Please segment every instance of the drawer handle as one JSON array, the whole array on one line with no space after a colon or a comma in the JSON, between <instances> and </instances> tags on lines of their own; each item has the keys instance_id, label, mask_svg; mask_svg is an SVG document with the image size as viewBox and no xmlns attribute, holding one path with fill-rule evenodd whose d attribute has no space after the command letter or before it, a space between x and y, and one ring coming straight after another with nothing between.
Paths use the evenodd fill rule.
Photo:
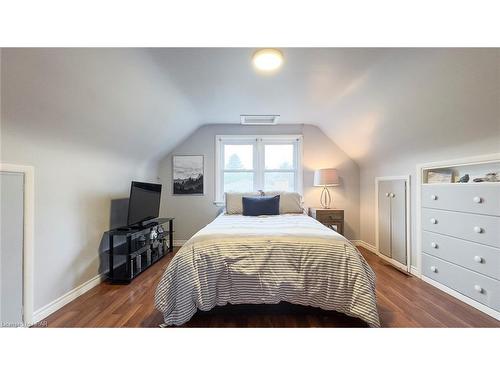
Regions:
<instances>
[{"instance_id":1,"label":"drawer handle","mask_svg":"<svg viewBox=\"0 0 500 375\"><path fill-rule=\"evenodd\" d=\"M438 248L438 247L437 243L433 242L431 242L431 247L434 248Z\"/></svg>"},{"instance_id":2,"label":"drawer handle","mask_svg":"<svg viewBox=\"0 0 500 375\"><path fill-rule=\"evenodd\" d=\"M437 273L437 268L435 266L431 266L430 269L432 272Z\"/></svg>"},{"instance_id":3,"label":"drawer handle","mask_svg":"<svg viewBox=\"0 0 500 375\"><path fill-rule=\"evenodd\" d=\"M438 197L437 196L433 194L433 195L430 196L431 200L437 200Z\"/></svg>"},{"instance_id":4,"label":"drawer handle","mask_svg":"<svg viewBox=\"0 0 500 375\"><path fill-rule=\"evenodd\" d=\"M431 218L430 221L432 224L437 224L437 219L433 218Z\"/></svg>"},{"instance_id":5,"label":"drawer handle","mask_svg":"<svg viewBox=\"0 0 500 375\"><path fill-rule=\"evenodd\" d=\"M478 263L482 263L483 262L483 258L480 256L476 255L475 257L474 255L474 261Z\"/></svg>"},{"instance_id":6,"label":"drawer handle","mask_svg":"<svg viewBox=\"0 0 500 375\"><path fill-rule=\"evenodd\" d=\"M476 195L473 199L474 202L477 203L482 203L483 201L481 197L477 196Z\"/></svg>"},{"instance_id":7,"label":"drawer handle","mask_svg":"<svg viewBox=\"0 0 500 375\"><path fill-rule=\"evenodd\" d=\"M484 230L480 227L479 226L475 226L474 229L475 232L478 233L482 233L483 231Z\"/></svg>"},{"instance_id":8,"label":"drawer handle","mask_svg":"<svg viewBox=\"0 0 500 375\"><path fill-rule=\"evenodd\" d=\"M475 292L476 291L479 293L483 293L483 288L479 285L474 285Z\"/></svg>"},{"instance_id":9,"label":"drawer handle","mask_svg":"<svg viewBox=\"0 0 500 375\"><path fill-rule=\"evenodd\" d=\"M390 197L393 198L395 197L395 194L394 193L390 193Z\"/></svg>"},{"instance_id":10,"label":"drawer handle","mask_svg":"<svg viewBox=\"0 0 500 375\"><path fill-rule=\"evenodd\" d=\"M386 193L386 197L390 197L390 193Z\"/></svg>"}]
</instances>

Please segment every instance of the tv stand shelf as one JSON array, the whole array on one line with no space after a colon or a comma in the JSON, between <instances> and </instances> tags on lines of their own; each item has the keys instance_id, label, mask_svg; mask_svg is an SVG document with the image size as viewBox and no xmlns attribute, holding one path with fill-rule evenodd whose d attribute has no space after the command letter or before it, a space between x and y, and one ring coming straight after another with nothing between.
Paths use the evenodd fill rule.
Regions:
<instances>
[{"instance_id":1,"label":"tv stand shelf","mask_svg":"<svg viewBox=\"0 0 500 375\"><path fill-rule=\"evenodd\" d=\"M146 223L142 226L124 227L113 229L107 232L110 246L109 253L109 267L108 278L111 283L122 284L128 284L136 277L173 250L173 218L160 218Z\"/></svg>"}]
</instances>

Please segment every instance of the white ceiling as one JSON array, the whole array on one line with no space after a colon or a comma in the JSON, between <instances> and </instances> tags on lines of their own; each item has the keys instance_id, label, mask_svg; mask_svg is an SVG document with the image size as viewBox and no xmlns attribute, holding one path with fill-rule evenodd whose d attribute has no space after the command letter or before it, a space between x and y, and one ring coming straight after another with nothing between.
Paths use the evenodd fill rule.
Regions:
<instances>
[{"instance_id":1,"label":"white ceiling","mask_svg":"<svg viewBox=\"0 0 500 375\"><path fill-rule=\"evenodd\" d=\"M283 49L285 63L280 71L272 76L256 73L251 64L252 49L193 48L187 49L45 49L2 50L2 116L8 126L43 137L59 137L143 159L157 158L166 153L201 125L213 123L238 123L240 114L279 114L281 123L303 123L317 125L350 156L361 164L434 148L492 139L500 146L500 54L498 49Z\"/></svg>"}]
</instances>

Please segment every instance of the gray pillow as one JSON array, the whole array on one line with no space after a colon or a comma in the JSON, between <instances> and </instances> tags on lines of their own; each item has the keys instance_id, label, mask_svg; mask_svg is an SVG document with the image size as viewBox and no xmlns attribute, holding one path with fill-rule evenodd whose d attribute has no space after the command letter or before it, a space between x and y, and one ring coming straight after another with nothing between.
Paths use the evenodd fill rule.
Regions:
<instances>
[{"instance_id":1,"label":"gray pillow","mask_svg":"<svg viewBox=\"0 0 500 375\"><path fill-rule=\"evenodd\" d=\"M245 195L245 197L252 197L261 196L261 192L249 192L245 193L225 193L225 197L226 213L229 214L242 214L243 212L242 199Z\"/></svg>"},{"instance_id":2,"label":"gray pillow","mask_svg":"<svg viewBox=\"0 0 500 375\"><path fill-rule=\"evenodd\" d=\"M280 195L280 214L303 213L304 209L302 203L302 198L300 194L295 192L287 192L281 191L268 192L264 192L264 196L271 196Z\"/></svg>"}]
</instances>

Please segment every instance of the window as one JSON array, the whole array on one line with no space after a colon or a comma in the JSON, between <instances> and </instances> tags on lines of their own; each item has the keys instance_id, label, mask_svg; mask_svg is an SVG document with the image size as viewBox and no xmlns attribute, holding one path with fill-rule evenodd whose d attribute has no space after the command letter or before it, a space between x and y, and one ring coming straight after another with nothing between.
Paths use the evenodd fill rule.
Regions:
<instances>
[{"instance_id":1,"label":"window","mask_svg":"<svg viewBox=\"0 0 500 375\"><path fill-rule=\"evenodd\" d=\"M296 162L295 157L295 145L290 143L286 144L264 144L264 151L265 164L264 171L264 190L268 191L272 190L277 191L295 191L295 173L296 169L295 166Z\"/></svg>"},{"instance_id":2,"label":"window","mask_svg":"<svg viewBox=\"0 0 500 375\"><path fill-rule=\"evenodd\" d=\"M224 162L223 175L223 192L240 191L253 191L254 181L255 181L254 158L254 148L253 144L224 144L223 147Z\"/></svg>"},{"instance_id":3,"label":"window","mask_svg":"<svg viewBox=\"0 0 500 375\"><path fill-rule=\"evenodd\" d=\"M281 136L216 136L216 203L223 203L225 192L244 192L261 190L270 191L293 191L302 192L302 166L301 162L302 150L302 135L285 135Z\"/></svg>"}]
</instances>

